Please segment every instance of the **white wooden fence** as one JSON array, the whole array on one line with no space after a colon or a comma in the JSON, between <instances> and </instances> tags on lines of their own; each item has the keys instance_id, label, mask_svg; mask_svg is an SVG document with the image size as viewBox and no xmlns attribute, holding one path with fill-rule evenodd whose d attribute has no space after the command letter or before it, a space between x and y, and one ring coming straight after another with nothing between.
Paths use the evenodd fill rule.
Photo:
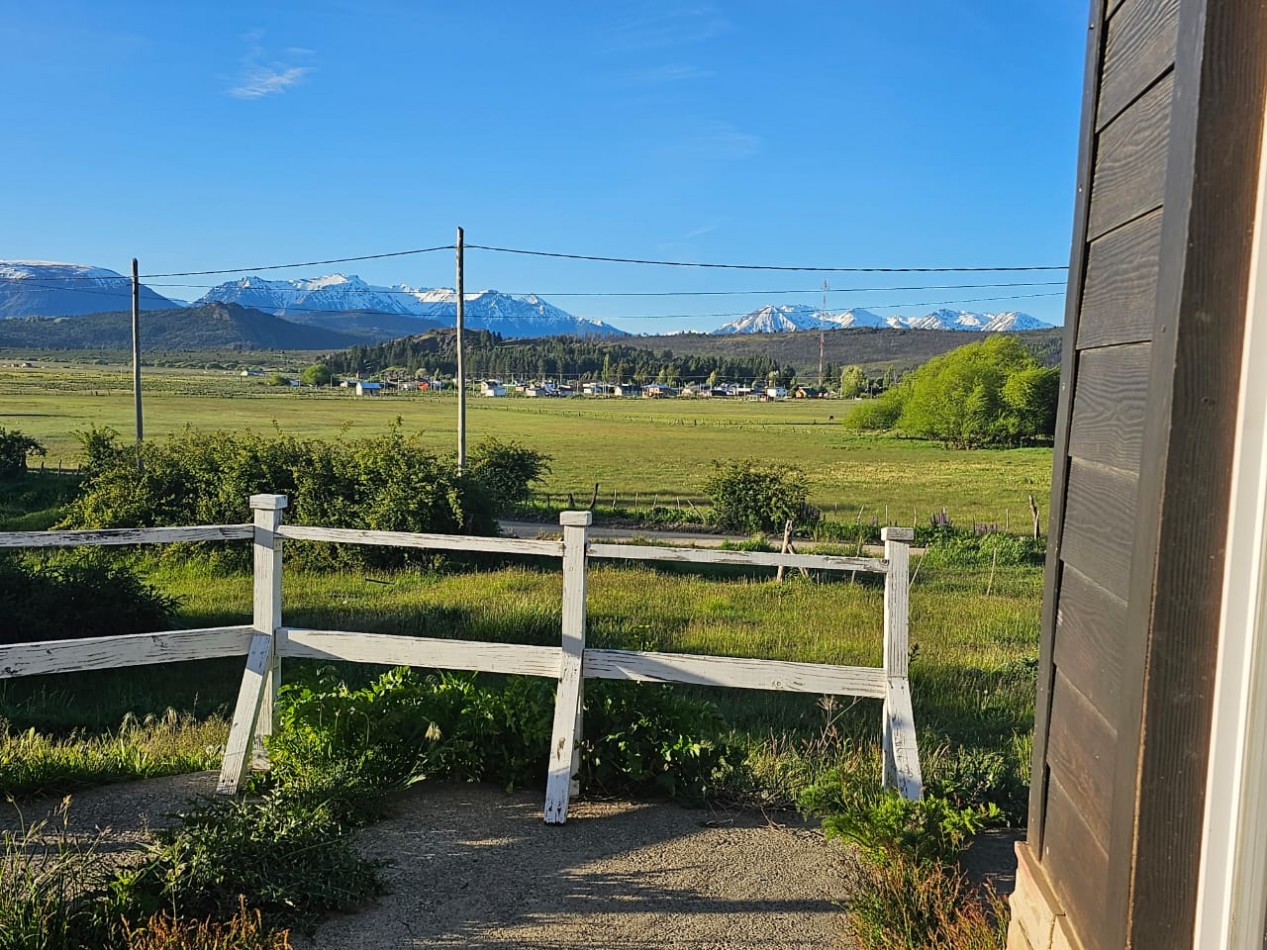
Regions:
<instances>
[{"instance_id":1,"label":"white wooden fence","mask_svg":"<svg viewBox=\"0 0 1267 950\"><path fill-rule=\"evenodd\" d=\"M882 699L883 783L911 799L923 795L908 677L909 558L910 528L884 528L884 559L658 547L588 542L591 512L572 511L561 513L562 540L527 540L284 525L285 495L255 495L250 498L254 524L166 528L0 533L0 548L39 548L90 545L124 545L252 539L254 548L254 601L252 625L0 645L0 678L240 655L247 656L218 784L220 793L235 794L249 769L260 738L271 733L282 657L318 659L537 676L558 679L544 813L547 824L564 823L570 797L577 792L584 678L602 678L867 697ZM781 566L827 571L864 571L884 574L883 667L873 668L626 650L591 649L586 647L586 579L590 558L752 566ZM561 645L554 647L298 628L284 625L282 606L282 553L284 540L297 540L543 556L561 559L563 574Z\"/></svg>"}]
</instances>

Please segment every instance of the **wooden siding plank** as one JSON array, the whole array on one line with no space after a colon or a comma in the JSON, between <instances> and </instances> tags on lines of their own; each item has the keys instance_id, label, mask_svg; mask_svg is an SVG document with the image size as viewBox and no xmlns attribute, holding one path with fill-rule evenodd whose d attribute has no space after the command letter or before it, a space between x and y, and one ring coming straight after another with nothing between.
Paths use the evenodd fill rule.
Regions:
<instances>
[{"instance_id":1,"label":"wooden siding plank","mask_svg":"<svg viewBox=\"0 0 1267 950\"><path fill-rule=\"evenodd\" d=\"M1156 299L1163 211L1158 209L1092 242L1089 248L1086 279L1078 328L1077 344L1079 349L1147 341L1151 340L1156 312Z\"/></svg>"},{"instance_id":2,"label":"wooden siding plank","mask_svg":"<svg viewBox=\"0 0 1267 950\"><path fill-rule=\"evenodd\" d=\"M589 547L590 558L666 561L675 562L801 568L816 570L857 571L884 573L888 572L888 562L882 559L825 555L806 555L765 552L694 548L678 548L641 545L591 543Z\"/></svg>"},{"instance_id":3,"label":"wooden siding plank","mask_svg":"<svg viewBox=\"0 0 1267 950\"><path fill-rule=\"evenodd\" d=\"M1054 654L1056 666L1116 729L1113 719L1119 709L1119 696L1122 685L1122 653L1127 610L1127 604L1069 565L1064 565L1056 623L1057 633Z\"/></svg>"},{"instance_id":4,"label":"wooden siding plank","mask_svg":"<svg viewBox=\"0 0 1267 950\"><path fill-rule=\"evenodd\" d=\"M1130 580L1138 489L1138 478L1134 474L1074 458L1070 461L1063 534L1062 556L1065 563L1074 567L1084 575L1095 578L1109 592L1125 601Z\"/></svg>"},{"instance_id":5,"label":"wooden siding plank","mask_svg":"<svg viewBox=\"0 0 1267 950\"><path fill-rule=\"evenodd\" d=\"M1077 690L1058 666L1053 689L1053 707L1048 749L1048 764L1097 841L1107 840L1109 829L1110 799L1114 772L1115 731L1088 699Z\"/></svg>"},{"instance_id":6,"label":"wooden siding plank","mask_svg":"<svg viewBox=\"0 0 1267 950\"><path fill-rule=\"evenodd\" d=\"M1086 950L1109 950L1113 945L1106 941L1103 926L1106 916L1105 888L1108 871L1108 858L1103 846L1090 831L1058 778L1052 775L1048 782L1047 830L1044 836L1042 862L1048 877Z\"/></svg>"},{"instance_id":7,"label":"wooden siding plank","mask_svg":"<svg viewBox=\"0 0 1267 950\"><path fill-rule=\"evenodd\" d=\"M1047 792L1046 744L1049 728L1051 692L1055 668L1053 660L1056 608L1059 590L1065 502L1069 465L1067 447L1078 364L1076 342L1080 320L1079 307L1086 276L1089 208L1096 139L1094 120L1099 88L1106 0L1092 0L1087 25L1078 160L1060 383L1053 456L1051 498L1039 651L1039 665L1036 683L1034 745L1032 759L1028 828L1028 841L1032 852L1040 861L1044 839Z\"/></svg>"},{"instance_id":8,"label":"wooden siding plank","mask_svg":"<svg viewBox=\"0 0 1267 950\"><path fill-rule=\"evenodd\" d=\"M1164 190L1173 85L1173 76L1168 75L1112 122L1100 134L1092 190L1088 236L1093 239L1161 206Z\"/></svg>"},{"instance_id":9,"label":"wooden siding plank","mask_svg":"<svg viewBox=\"0 0 1267 950\"><path fill-rule=\"evenodd\" d=\"M250 626L230 626L152 633L17 643L0 647L0 679L20 676L103 669L241 655L248 653L254 631Z\"/></svg>"},{"instance_id":10,"label":"wooden siding plank","mask_svg":"<svg viewBox=\"0 0 1267 950\"><path fill-rule=\"evenodd\" d=\"M1080 355L1079 380L1074 399L1073 418L1070 432L1069 455L1138 474L1140 466L1150 367L1150 344L1144 343L1087 351Z\"/></svg>"},{"instance_id":11,"label":"wooden siding plank","mask_svg":"<svg viewBox=\"0 0 1267 950\"><path fill-rule=\"evenodd\" d=\"M1107 28L1104 68L1097 112L1097 128L1103 128L1174 64L1178 30L1179 0L1126 0L1113 14Z\"/></svg>"},{"instance_id":12,"label":"wooden siding plank","mask_svg":"<svg viewBox=\"0 0 1267 950\"><path fill-rule=\"evenodd\" d=\"M882 669L743 658L700 656L642 651L586 649L584 659L584 677L599 678L838 695L849 695L883 699L888 695L888 679Z\"/></svg>"}]
</instances>

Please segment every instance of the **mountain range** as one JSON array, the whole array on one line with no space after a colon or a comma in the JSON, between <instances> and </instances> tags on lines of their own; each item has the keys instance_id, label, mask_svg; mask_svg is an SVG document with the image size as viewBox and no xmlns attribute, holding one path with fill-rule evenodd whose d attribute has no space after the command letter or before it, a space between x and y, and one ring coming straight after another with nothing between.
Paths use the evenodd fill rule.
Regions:
<instances>
[{"instance_id":1,"label":"mountain range","mask_svg":"<svg viewBox=\"0 0 1267 950\"><path fill-rule=\"evenodd\" d=\"M853 328L877 328L974 331L989 332L1048 329L1052 326L1025 313L1010 311L991 314L943 309L920 316L882 316L861 308L847 310L840 313L831 313L805 305L766 305L713 331L717 335L772 333Z\"/></svg>"},{"instance_id":2,"label":"mountain range","mask_svg":"<svg viewBox=\"0 0 1267 950\"><path fill-rule=\"evenodd\" d=\"M0 318L20 316L71 316L108 311L131 310L131 279L111 270L83 265L51 262L14 260L0 262ZM143 285L140 289L139 302L142 310L169 309L180 305Z\"/></svg>"},{"instance_id":3,"label":"mountain range","mask_svg":"<svg viewBox=\"0 0 1267 950\"><path fill-rule=\"evenodd\" d=\"M355 275L334 274L311 278L274 281L253 276L220 283L191 304L163 296L142 284L140 304L145 311L165 310L176 321L183 306L197 311L211 304L227 304L268 315L291 326L302 326L326 332L309 335L311 339L329 341L344 337L361 342L375 342L415 335L456 324L456 296L453 289L371 285ZM0 317L72 317L130 310L130 280L114 271L85 265L30 261L0 261ZM989 331L1016 331L1047 328L1051 325L1019 312L983 313L947 310L912 316L884 316L859 308L833 313L798 304L767 304L713 331L717 335L742 335L853 328ZM507 339L570 336L617 338L630 335L604 321L576 316L535 295L515 295L489 290L466 294L465 319L467 328L492 330ZM52 332L66 338L95 335L41 330L43 323L33 323L20 335L11 327L6 337ZM261 338L303 337L270 324L260 327ZM175 334L182 339L198 339L197 332Z\"/></svg>"},{"instance_id":4,"label":"mountain range","mask_svg":"<svg viewBox=\"0 0 1267 950\"><path fill-rule=\"evenodd\" d=\"M452 326L456 323L456 293L448 288L428 289L413 288L403 284L390 287L370 285L358 277L336 274L312 279L272 280L250 277L212 287L197 303L222 302L253 308L297 322L310 322L313 314L356 313L394 314L429 321L412 332L419 333L429 327ZM511 295L491 290L465 294L464 322L468 328L493 330L508 338L536 337L560 335L587 336L627 336L626 332L598 320L577 317L534 295Z\"/></svg>"}]
</instances>

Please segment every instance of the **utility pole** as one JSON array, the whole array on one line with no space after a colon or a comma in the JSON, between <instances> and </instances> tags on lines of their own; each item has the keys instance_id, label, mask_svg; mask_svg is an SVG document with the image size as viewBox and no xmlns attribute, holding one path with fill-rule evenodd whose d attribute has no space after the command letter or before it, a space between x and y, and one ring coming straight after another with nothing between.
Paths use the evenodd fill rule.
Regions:
<instances>
[{"instance_id":1,"label":"utility pole","mask_svg":"<svg viewBox=\"0 0 1267 950\"><path fill-rule=\"evenodd\" d=\"M824 360L825 338L824 330L820 326L819 352L818 375L818 388L822 391L824 380ZM827 313L827 294L829 287L828 283L825 279L822 286L823 295L822 300L822 313L824 320Z\"/></svg>"},{"instance_id":2,"label":"utility pole","mask_svg":"<svg viewBox=\"0 0 1267 950\"><path fill-rule=\"evenodd\" d=\"M135 428L138 470L143 470L142 444L143 438L142 403L140 356L139 323L139 271L137 258L132 258L131 312L132 344L132 360L135 418Z\"/></svg>"},{"instance_id":3,"label":"utility pole","mask_svg":"<svg viewBox=\"0 0 1267 950\"><path fill-rule=\"evenodd\" d=\"M464 233L462 228L458 226L456 241L456 343L457 365L458 425L458 445L457 464L459 473L465 469L466 457L466 387L463 338L464 334L464 276L463 272L464 250Z\"/></svg>"}]
</instances>

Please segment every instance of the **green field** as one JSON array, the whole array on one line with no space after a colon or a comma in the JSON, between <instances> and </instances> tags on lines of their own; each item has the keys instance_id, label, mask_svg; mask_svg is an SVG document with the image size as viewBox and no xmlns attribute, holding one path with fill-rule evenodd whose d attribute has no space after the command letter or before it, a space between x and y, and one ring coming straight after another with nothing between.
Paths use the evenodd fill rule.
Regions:
<instances>
[{"instance_id":1,"label":"green field","mask_svg":"<svg viewBox=\"0 0 1267 950\"><path fill-rule=\"evenodd\" d=\"M517 440L552 457L552 473L540 489L558 502L569 492L586 501L598 482L601 501L635 507L696 502L714 461L752 457L792 462L808 472L812 502L839 520L880 519L908 525L944 508L956 524L993 523L1023 531L1029 525L1028 496L1032 492L1044 510L1051 481L1050 449L951 451L934 444L857 434L840 425L852 404L834 399L771 403L698 400L471 398L468 402L468 430L471 441L487 436ZM243 378L226 371L145 369L145 432L150 439L185 427L268 430L303 436L366 435L382 431L399 417L408 431L422 431L439 452L451 452L456 440L456 399L452 395L396 394L360 399L346 390L316 391L269 388L260 377ZM0 368L0 426L19 429L42 440L49 448L48 465L74 464L80 447L74 433L95 424L132 432L131 376L125 367L39 364L32 368Z\"/></svg>"}]
</instances>

